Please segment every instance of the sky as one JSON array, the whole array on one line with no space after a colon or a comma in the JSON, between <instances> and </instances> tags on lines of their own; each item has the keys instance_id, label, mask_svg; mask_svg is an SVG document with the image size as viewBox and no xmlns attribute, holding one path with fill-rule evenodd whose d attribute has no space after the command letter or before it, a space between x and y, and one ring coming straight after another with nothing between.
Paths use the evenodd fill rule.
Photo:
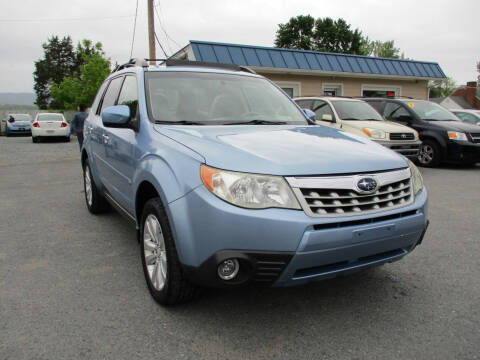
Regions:
<instances>
[{"instance_id":1,"label":"sky","mask_svg":"<svg viewBox=\"0 0 480 360\"><path fill-rule=\"evenodd\" d=\"M316 18L322 17L342 18L371 39L385 41L393 39L406 57L417 60L438 62L444 72L460 85L477 79L476 64L480 59L480 29L478 25L480 10L480 0L433 1L427 0L339 0L333 1L315 0L154 0L161 22L156 18L156 32L168 55L186 45L190 39L254 45L273 46L278 24L287 22L291 17L309 14ZM70 35L75 43L85 39L102 42L106 54L113 62L125 63L130 57L137 0L26 0L20 1L0 0L0 92L33 92L33 80L34 62L43 57L42 44L52 35L64 36ZM138 9L133 57L148 58L147 13L147 0L138 0ZM157 57L162 56L161 50L157 48Z\"/></svg>"}]
</instances>

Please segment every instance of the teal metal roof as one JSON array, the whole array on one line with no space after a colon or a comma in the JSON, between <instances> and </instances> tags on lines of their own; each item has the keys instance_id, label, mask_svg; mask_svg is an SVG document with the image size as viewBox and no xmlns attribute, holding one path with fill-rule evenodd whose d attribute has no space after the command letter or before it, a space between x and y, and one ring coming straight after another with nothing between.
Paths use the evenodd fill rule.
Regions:
<instances>
[{"instance_id":1,"label":"teal metal roof","mask_svg":"<svg viewBox=\"0 0 480 360\"><path fill-rule=\"evenodd\" d=\"M244 66L286 69L309 70L331 72L339 72L377 75L411 77L418 78L447 78L438 63L420 61L392 59L353 55L277 48L234 44L210 42L192 40L190 43L197 61L243 65Z\"/></svg>"}]
</instances>

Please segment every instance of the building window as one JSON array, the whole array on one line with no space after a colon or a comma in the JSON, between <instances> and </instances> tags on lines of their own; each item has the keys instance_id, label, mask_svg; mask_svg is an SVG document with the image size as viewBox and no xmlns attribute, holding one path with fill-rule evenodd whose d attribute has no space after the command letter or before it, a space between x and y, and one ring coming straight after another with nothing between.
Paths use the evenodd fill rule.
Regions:
<instances>
[{"instance_id":1,"label":"building window","mask_svg":"<svg viewBox=\"0 0 480 360\"><path fill-rule=\"evenodd\" d=\"M297 97L301 95L301 83L299 82L292 82L276 81L275 83L284 91L291 97Z\"/></svg>"},{"instance_id":2,"label":"building window","mask_svg":"<svg viewBox=\"0 0 480 360\"><path fill-rule=\"evenodd\" d=\"M372 97L393 98L391 97L401 96L401 87L397 86L381 85L362 85L362 96L367 97Z\"/></svg>"},{"instance_id":3,"label":"building window","mask_svg":"<svg viewBox=\"0 0 480 360\"><path fill-rule=\"evenodd\" d=\"M325 96L343 96L343 84L341 83L334 84L328 83L324 83L322 84L323 94Z\"/></svg>"}]
</instances>

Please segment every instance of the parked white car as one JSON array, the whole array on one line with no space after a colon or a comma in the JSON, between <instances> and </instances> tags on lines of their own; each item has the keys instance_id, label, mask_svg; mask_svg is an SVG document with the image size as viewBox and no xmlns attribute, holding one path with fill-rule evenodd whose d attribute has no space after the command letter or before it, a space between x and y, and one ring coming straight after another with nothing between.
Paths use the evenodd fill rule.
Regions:
<instances>
[{"instance_id":1,"label":"parked white car","mask_svg":"<svg viewBox=\"0 0 480 360\"><path fill-rule=\"evenodd\" d=\"M466 110L468 109L459 110L453 109L455 110L449 110L452 112L464 122L480 126L480 110Z\"/></svg>"},{"instance_id":2,"label":"parked white car","mask_svg":"<svg viewBox=\"0 0 480 360\"><path fill-rule=\"evenodd\" d=\"M372 106L362 100L352 98L332 97L301 97L293 100L302 108L312 110L315 114L315 119L317 123L343 130L343 131L365 137L393 150L411 159L415 159L418 155L421 143L417 131L409 127L385 120Z\"/></svg>"},{"instance_id":3,"label":"parked white car","mask_svg":"<svg viewBox=\"0 0 480 360\"><path fill-rule=\"evenodd\" d=\"M70 125L66 121L62 113L38 113L32 125L32 140L34 143L38 142L40 138L45 137L59 137L64 138L66 142L70 141Z\"/></svg>"}]
</instances>

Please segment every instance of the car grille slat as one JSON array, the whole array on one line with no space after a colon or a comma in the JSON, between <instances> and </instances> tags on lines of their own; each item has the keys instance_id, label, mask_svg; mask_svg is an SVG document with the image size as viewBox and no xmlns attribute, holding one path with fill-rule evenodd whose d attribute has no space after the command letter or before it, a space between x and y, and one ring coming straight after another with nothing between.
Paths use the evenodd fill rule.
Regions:
<instances>
[{"instance_id":1,"label":"car grille slat","mask_svg":"<svg viewBox=\"0 0 480 360\"><path fill-rule=\"evenodd\" d=\"M254 280L258 282L272 282L277 279L285 267L287 263L283 261L269 261L261 260L256 262L256 269L254 277Z\"/></svg>"},{"instance_id":2,"label":"car grille slat","mask_svg":"<svg viewBox=\"0 0 480 360\"><path fill-rule=\"evenodd\" d=\"M295 193L299 199L303 209L308 215L316 217L324 217L353 216L390 210L408 205L413 201L410 173L409 168L390 172L367 175L357 175L333 177L303 178L287 178L293 186ZM359 180L364 177L372 177L377 181L378 187L373 193L362 192L357 186Z\"/></svg>"},{"instance_id":3,"label":"car grille slat","mask_svg":"<svg viewBox=\"0 0 480 360\"><path fill-rule=\"evenodd\" d=\"M470 137L471 137L473 143L480 143L480 133L470 133Z\"/></svg>"},{"instance_id":4,"label":"car grille slat","mask_svg":"<svg viewBox=\"0 0 480 360\"><path fill-rule=\"evenodd\" d=\"M412 133L390 133L390 140L414 140L414 134Z\"/></svg>"}]
</instances>

